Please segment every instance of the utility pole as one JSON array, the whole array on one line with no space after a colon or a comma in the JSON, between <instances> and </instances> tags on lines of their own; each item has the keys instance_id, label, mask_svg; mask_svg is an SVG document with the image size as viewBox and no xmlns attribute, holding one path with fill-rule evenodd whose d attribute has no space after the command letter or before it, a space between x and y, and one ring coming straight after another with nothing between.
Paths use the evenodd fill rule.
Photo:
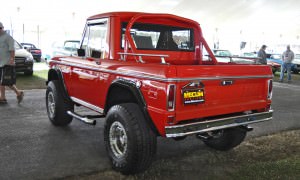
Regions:
<instances>
[{"instance_id":1,"label":"utility pole","mask_svg":"<svg viewBox=\"0 0 300 180\"><path fill-rule=\"evenodd\" d=\"M40 47L40 32L39 25L37 25L37 35L38 43L38 47Z\"/></svg>"},{"instance_id":2,"label":"utility pole","mask_svg":"<svg viewBox=\"0 0 300 180\"><path fill-rule=\"evenodd\" d=\"M24 43L25 30L25 26L23 22L23 41L22 42Z\"/></svg>"}]
</instances>

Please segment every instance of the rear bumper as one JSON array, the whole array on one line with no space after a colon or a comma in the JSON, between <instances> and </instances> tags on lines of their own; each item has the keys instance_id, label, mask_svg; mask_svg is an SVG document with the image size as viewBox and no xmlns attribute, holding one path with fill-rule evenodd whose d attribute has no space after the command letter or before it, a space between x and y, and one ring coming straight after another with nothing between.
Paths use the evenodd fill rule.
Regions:
<instances>
[{"instance_id":1,"label":"rear bumper","mask_svg":"<svg viewBox=\"0 0 300 180\"><path fill-rule=\"evenodd\" d=\"M165 127L166 137L178 137L185 136L193 134L202 133L217 130L235 127L245 125L262 122L267 121L272 119L273 110L269 110L268 112L256 113L230 117L203 121L194 123L175 125L171 126L167 126Z\"/></svg>"}]
</instances>

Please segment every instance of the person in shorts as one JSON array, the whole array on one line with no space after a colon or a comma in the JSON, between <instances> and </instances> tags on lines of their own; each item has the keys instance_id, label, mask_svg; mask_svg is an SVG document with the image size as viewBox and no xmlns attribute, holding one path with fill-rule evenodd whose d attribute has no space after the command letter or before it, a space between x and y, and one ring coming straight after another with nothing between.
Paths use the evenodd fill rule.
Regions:
<instances>
[{"instance_id":1,"label":"person in shorts","mask_svg":"<svg viewBox=\"0 0 300 180\"><path fill-rule=\"evenodd\" d=\"M6 65L15 65L15 59L14 61L15 55L15 50L14 43L15 43L13 38L8 34L4 31L4 27L2 23L0 21L0 72L2 73L2 70L3 66ZM20 90L15 86L17 85L11 85L13 86L9 86L16 94L17 100L19 104L23 99L24 95L24 92ZM1 83L0 85L0 104L6 104L7 102L5 94L5 85L4 87ZM2 77L2 74L1 75L0 77Z\"/></svg>"}]
</instances>

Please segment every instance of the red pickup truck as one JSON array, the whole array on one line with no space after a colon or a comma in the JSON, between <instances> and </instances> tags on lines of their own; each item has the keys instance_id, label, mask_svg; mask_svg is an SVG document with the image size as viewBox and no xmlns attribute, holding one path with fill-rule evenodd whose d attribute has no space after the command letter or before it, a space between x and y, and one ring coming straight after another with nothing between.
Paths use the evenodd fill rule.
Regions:
<instances>
[{"instance_id":1,"label":"red pickup truck","mask_svg":"<svg viewBox=\"0 0 300 180\"><path fill-rule=\"evenodd\" d=\"M49 62L50 69L48 75L46 98L47 113L50 120L55 126L67 126L74 118L92 125L96 124L96 119L105 121L104 138L107 152L114 169L124 174L131 174L143 171L149 167L156 152L156 137L160 136L180 140L189 135L194 135L203 141L208 146L218 150L229 150L240 144L244 139L248 131L252 130L249 124L272 120L271 102L272 94L272 71L268 65L247 65L231 63L218 63L204 38L199 24L192 20L169 14L157 14L134 12L113 12L96 15L88 18L84 29L83 36L77 56L62 56L53 58ZM74 106L81 106L91 110L94 115L83 115L75 111Z\"/></svg>"}]
</instances>

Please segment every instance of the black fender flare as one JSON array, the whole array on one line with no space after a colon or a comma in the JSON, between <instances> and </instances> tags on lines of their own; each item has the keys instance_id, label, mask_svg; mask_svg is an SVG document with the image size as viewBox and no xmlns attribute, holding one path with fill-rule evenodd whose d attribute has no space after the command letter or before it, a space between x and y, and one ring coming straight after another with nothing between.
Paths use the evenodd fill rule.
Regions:
<instances>
[{"instance_id":1,"label":"black fender flare","mask_svg":"<svg viewBox=\"0 0 300 180\"><path fill-rule=\"evenodd\" d=\"M46 84L47 86L49 82L53 80L58 80L60 91L61 89L62 95L67 101L72 102L73 102L70 97L68 93L65 85L64 80L62 73L62 71L58 68L51 68L53 69L49 69L48 74L48 78L46 82Z\"/></svg>"},{"instance_id":2,"label":"black fender flare","mask_svg":"<svg viewBox=\"0 0 300 180\"><path fill-rule=\"evenodd\" d=\"M147 109L147 105L142 93L140 89L140 83L134 81L121 78L117 79L115 79L111 84L108 90L107 97L108 97L109 97L111 90L116 87L119 87L127 89L134 97L135 98L134 102L138 104L139 108L140 107L145 118L147 123L149 126L153 131L155 133L158 135L159 135L159 133L150 116ZM109 100L108 101L109 98L107 98L106 101L104 110L105 114L106 114L111 106L108 102Z\"/></svg>"}]
</instances>

